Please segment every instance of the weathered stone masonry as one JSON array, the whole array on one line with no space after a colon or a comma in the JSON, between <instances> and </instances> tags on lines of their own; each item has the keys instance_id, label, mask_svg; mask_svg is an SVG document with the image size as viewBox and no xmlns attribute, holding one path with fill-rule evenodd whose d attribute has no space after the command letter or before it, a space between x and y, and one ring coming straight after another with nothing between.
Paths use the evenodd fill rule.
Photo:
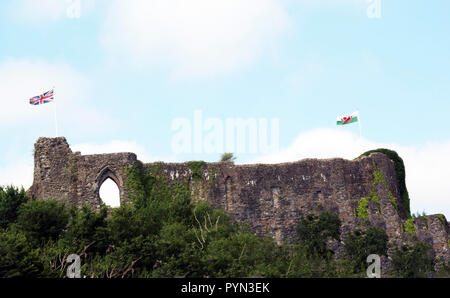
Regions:
<instances>
[{"instance_id":1,"label":"weathered stone masonry","mask_svg":"<svg viewBox=\"0 0 450 298\"><path fill-rule=\"evenodd\" d=\"M386 156L379 152L356 160L333 159L323 160L309 159L291 163L273 164L235 165L231 163L208 163L200 169L202 179L192 179L193 172L187 163L161 163L159 168L169 182L189 179L193 200L208 200L214 207L228 210L234 220L247 222L257 233L271 236L278 242L291 240L295 234L295 227L300 216L321 208L337 212L342 221L343 235L358 227L367 226L368 222L358 217L356 211L360 200L376 193L379 204L371 201L367 207L370 224L384 228L393 244L398 244L420 240L429 242L433 247L435 255L444 261L450 261L449 238L450 229L446 220L442 221L438 216L432 215L417 219L414 224L416 231L415 236L404 233L406 214L400 198L397 179L393 162ZM78 152L72 152L65 138L40 138L35 145L35 161L34 182L29 192L34 199L56 199L78 206L87 203L96 207L100 206L99 188L108 177L115 181L120 191L121 202L127 202L127 196L125 190L126 168L140 164L135 154L129 153L82 155ZM374 183L374 173L377 169L383 172L386 183ZM153 164L144 164L144 168L151 168Z\"/></svg>"}]
</instances>

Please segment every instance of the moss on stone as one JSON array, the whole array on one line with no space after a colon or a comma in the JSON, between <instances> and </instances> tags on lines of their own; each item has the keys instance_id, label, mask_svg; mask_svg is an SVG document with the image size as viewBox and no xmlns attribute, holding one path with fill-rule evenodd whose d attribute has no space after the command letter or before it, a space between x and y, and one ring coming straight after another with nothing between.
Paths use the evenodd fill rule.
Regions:
<instances>
[{"instance_id":1,"label":"moss on stone","mask_svg":"<svg viewBox=\"0 0 450 298\"><path fill-rule=\"evenodd\" d=\"M206 162L202 161L191 161L187 163L192 172L192 179L202 179L202 177L201 168L206 166Z\"/></svg>"},{"instance_id":2,"label":"moss on stone","mask_svg":"<svg viewBox=\"0 0 450 298\"><path fill-rule=\"evenodd\" d=\"M399 211L398 209L398 206L396 200L396 199L389 190L389 194L390 202L396 211L397 215Z\"/></svg>"},{"instance_id":3,"label":"moss on stone","mask_svg":"<svg viewBox=\"0 0 450 298\"><path fill-rule=\"evenodd\" d=\"M373 176L374 176L373 186L375 186L379 183L381 183L387 186L387 184L384 173L380 168L376 166L375 162L373 162L374 168Z\"/></svg>"},{"instance_id":4,"label":"moss on stone","mask_svg":"<svg viewBox=\"0 0 450 298\"><path fill-rule=\"evenodd\" d=\"M69 167L68 166L67 170L71 177L72 181L76 181L78 177L78 172L76 164L76 159L72 157L70 160Z\"/></svg>"},{"instance_id":5,"label":"moss on stone","mask_svg":"<svg viewBox=\"0 0 450 298\"><path fill-rule=\"evenodd\" d=\"M424 220L426 227L427 231L429 229L428 222L428 220L426 216L422 216L420 217Z\"/></svg>"},{"instance_id":6,"label":"moss on stone","mask_svg":"<svg viewBox=\"0 0 450 298\"><path fill-rule=\"evenodd\" d=\"M384 154L394 162L395 172L396 170L396 175L398 180L399 192L402 204L406 212L407 218L411 218L410 205L410 200L408 192L406 185L405 176L406 176L404 163L401 157L394 151L387 149L379 149L366 152L359 157L368 156L371 154L378 152Z\"/></svg>"},{"instance_id":7,"label":"moss on stone","mask_svg":"<svg viewBox=\"0 0 450 298\"><path fill-rule=\"evenodd\" d=\"M443 214L437 214L438 219L439 219L442 224L445 229L446 227L446 222L445 218Z\"/></svg>"},{"instance_id":8,"label":"moss on stone","mask_svg":"<svg viewBox=\"0 0 450 298\"><path fill-rule=\"evenodd\" d=\"M416 232L414 224L415 219L414 218L410 218L405 221L404 230L404 232L415 236Z\"/></svg>"},{"instance_id":9,"label":"moss on stone","mask_svg":"<svg viewBox=\"0 0 450 298\"><path fill-rule=\"evenodd\" d=\"M370 201L366 198L361 198L361 199L358 203L357 213L359 218L368 219L368 213L367 209L369 202Z\"/></svg>"},{"instance_id":10,"label":"moss on stone","mask_svg":"<svg viewBox=\"0 0 450 298\"><path fill-rule=\"evenodd\" d=\"M208 170L209 176L209 186L212 188L214 186L216 177L216 169L214 167L210 167Z\"/></svg>"},{"instance_id":11,"label":"moss on stone","mask_svg":"<svg viewBox=\"0 0 450 298\"><path fill-rule=\"evenodd\" d=\"M151 167L150 172L149 174L156 175L158 174L162 166L162 162L158 162L154 163Z\"/></svg>"},{"instance_id":12,"label":"moss on stone","mask_svg":"<svg viewBox=\"0 0 450 298\"><path fill-rule=\"evenodd\" d=\"M382 214L381 207L377 192L376 191L372 191L370 194L369 199L370 197L370 202L374 202L377 206L379 213Z\"/></svg>"}]
</instances>

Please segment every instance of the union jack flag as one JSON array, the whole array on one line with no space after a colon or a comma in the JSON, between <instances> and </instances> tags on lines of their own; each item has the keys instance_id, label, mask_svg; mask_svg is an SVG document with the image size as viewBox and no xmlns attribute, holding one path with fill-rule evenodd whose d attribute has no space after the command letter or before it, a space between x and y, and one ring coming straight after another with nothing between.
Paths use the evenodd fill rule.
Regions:
<instances>
[{"instance_id":1,"label":"union jack flag","mask_svg":"<svg viewBox=\"0 0 450 298\"><path fill-rule=\"evenodd\" d=\"M37 96L34 97L29 100L31 105L38 105L48 103L53 101L54 99L54 90L50 90L52 91L45 92L44 94Z\"/></svg>"}]
</instances>

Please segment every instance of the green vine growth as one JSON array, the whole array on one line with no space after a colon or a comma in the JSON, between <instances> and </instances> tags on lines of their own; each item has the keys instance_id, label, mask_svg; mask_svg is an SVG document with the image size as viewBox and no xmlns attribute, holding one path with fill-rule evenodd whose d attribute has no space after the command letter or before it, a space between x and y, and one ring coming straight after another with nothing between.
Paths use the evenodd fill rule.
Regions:
<instances>
[{"instance_id":1,"label":"green vine growth","mask_svg":"<svg viewBox=\"0 0 450 298\"><path fill-rule=\"evenodd\" d=\"M201 169L206 166L206 162L202 161L192 161L188 162L188 167L191 169L192 173L192 179L202 179L202 174Z\"/></svg>"},{"instance_id":2,"label":"green vine growth","mask_svg":"<svg viewBox=\"0 0 450 298\"><path fill-rule=\"evenodd\" d=\"M371 154L376 152L384 154L394 162L396 174L398 180L399 192L401 199L402 204L405 210L407 218L411 218L410 205L410 200L408 192L406 185L405 176L406 176L404 163L401 157L394 151L387 149L379 149L375 150L369 151L359 157L368 156Z\"/></svg>"},{"instance_id":3,"label":"green vine growth","mask_svg":"<svg viewBox=\"0 0 450 298\"><path fill-rule=\"evenodd\" d=\"M358 204L357 211L358 217L361 218L365 219L369 219L368 217L368 213L367 209L369 202L370 201L366 198L361 198L361 199Z\"/></svg>"},{"instance_id":4,"label":"green vine growth","mask_svg":"<svg viewBox=\"0 0 450 298\"><path fill-rule=\"evenodd\" d=\"M438 218L442 224L445 229L447 225L446 226L446 221L444 215L442 214L438 214L437 216Z\"/></svg>"},{"instance_id":5,"label":"green vine growth","mask_svg":"<svg viewBox=\"0 0 450 298\"><path fill-rule=\"evenodd\" d=\"M422 216L420 217L424 220L426 227L427 231L429 229L428 222L428 220L426 216Z\"/></svg>"},{"instance_id":6,"label":"green vine growth","mask_svg":"<svg viewBox=\"0 0 450 298\"><path fill-rule=\"evenodd\" d=\"M415 219L413 218L408 218L405 223L404 228L405 233L412 234L410 235L415 235L416 233L415 227L414 224Z\"/></svg>"}]
</instances>

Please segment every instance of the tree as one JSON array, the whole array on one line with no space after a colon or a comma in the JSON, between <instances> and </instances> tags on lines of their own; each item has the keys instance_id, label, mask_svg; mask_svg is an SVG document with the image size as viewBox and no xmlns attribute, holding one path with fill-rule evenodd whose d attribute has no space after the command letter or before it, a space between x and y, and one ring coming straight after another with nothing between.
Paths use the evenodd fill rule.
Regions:
<instances>
[{"instance_id":1,"label":"tree","mask_svg":"<svg viewBox=\"0 0 450 298\"><path fill-rule=\"evenodd\" d=\"M388 236L384 230L375 226L371 226L366 230L357 229L350 234L345 241L345 245L346 257L350 260L353 265L353 271L358 272L366 266L366 261L368 256L372 254L382 255L387 256L387 248Z\"/></svg>"},{"instance_id":2,"label":"tree","mask_svg":"<svg viewBox=\"0 0 450 298\"><path fill-rule=\"evenodd\" d=\"M69 216L68 227L62 238L67 244L73 247L77 247L80 249L89 246L91 250L95 250L98 251L102 249L106 249L105 244L107 236L106 228L107 224L106 220L107 216L107 207L103 206L99 211L95 211L91 206L85 205L79 209L73 206L69 210Z\"/></svg>"},{"instance_id":3,"label":"tree","mask_svg":"<svg viewBox=\"0 0 450 298\"><path fill-rule=\"evenodd\" d=\"M233 153L223 153L221 157L221 162L233 162L237 159L235 158Z\"/></svg>"},{"instance_id":4,"label":"tree","mask_svg":"<svg viewBox=\"0 0 450 298\"><path fill-rule=\"evenodd\" d=\"M426 277L433 270L434 266L434 262L431 253L431 246L424 242L418 242L411 246L409 245L404 245L399 248L396 248L396 250L392 260L394 271L399 277L410 278L421 278Z\"/></svg>"},{"instance_id":5,"label":"tree","mask_svg":"<svg viewBox=\"0 0 450 298\"><path fill-rule=\"evenodd\" d=\"M18 214L18 210L20 206L28 201L28 196L27 198L24 188L19 189L15 187L11 186L7 186L6 188L0 187L0 228L6 228L12 223L16 222Z\"/></svg>"},{"instance_id":6,"label":"tree","mask_svg":"<svg viewBox=\"0 0 450 298\"><path fill-rule=\"evenodd\" d=\"M0 232L0 278L25 277L25 278L38 277L47 277L51 276L45 263L41 257L39 248L33 248L24 233L15 229L9 229Z\"/></svg>"},{"instance_id":7,"label":"tree","mask_svg":"<svg viewBox=\"0 0 450 298\"><path fill-rule=\"evenodd\" d=\"M69 218L69 215L64 203L60 203L54 200L50 200L48 201L33 201L23 205L19 208L17 224L20 229L26 234L30 241L34 241L37 244L43 243L49 240L56 240L61 236L63 231L67 226Z\"/></svg>"},{"instance_id":8,"label":"tree","mask_svg":"<svg viewBox=\"0 0 450 298\"><path fill-rule=\"evenodd\" d=\"M299 243L305 248L308 256L312 257L317 256L328 259L333 252L327 248L327 240L331 238L336 240L340 240L340 231L341 221L336 213L325 211L318 216L311 214L302 217L299 222L296 228Z\"/></svg>"}]
</instances>

